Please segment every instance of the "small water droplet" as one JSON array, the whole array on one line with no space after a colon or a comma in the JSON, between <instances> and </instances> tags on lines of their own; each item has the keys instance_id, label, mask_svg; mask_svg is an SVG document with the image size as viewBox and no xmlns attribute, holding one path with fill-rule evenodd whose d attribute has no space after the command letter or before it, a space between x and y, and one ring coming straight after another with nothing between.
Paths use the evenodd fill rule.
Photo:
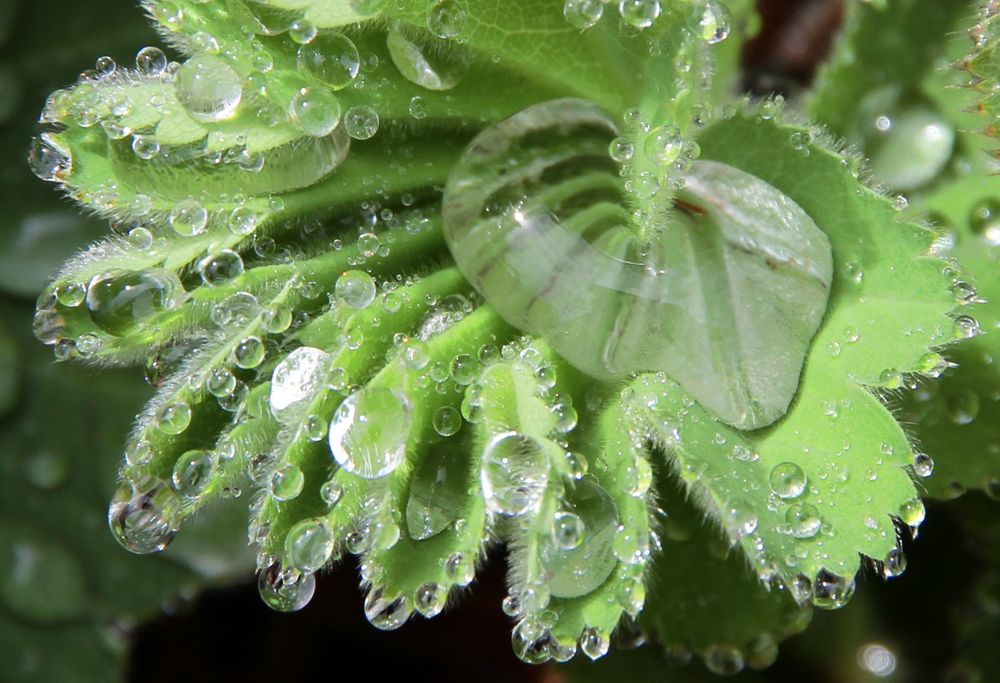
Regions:
<instances>
[{"instance_id":1,"label":"small water droplet","mask_svg":"<svg viewBox=\"0 0 1000 683\"><path fill-rule=\"evenodd\" d=\"M332 455L344 470L367 479L383 478L401 465L406 456L406 446L411 424L411 405L406 396L398 391L385 388L369 386L352 394L341 403L332 419L329 430L329 443Z\"/></svg>"}]
</instances>

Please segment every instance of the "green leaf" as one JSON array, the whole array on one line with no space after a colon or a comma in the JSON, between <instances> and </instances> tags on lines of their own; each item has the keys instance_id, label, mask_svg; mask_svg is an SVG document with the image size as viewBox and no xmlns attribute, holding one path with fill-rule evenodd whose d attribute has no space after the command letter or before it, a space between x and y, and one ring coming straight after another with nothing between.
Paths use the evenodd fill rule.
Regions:
<instances>
[{"instance_id":1,"label":"green leaf","mask_svg":"<svg viewBox=\"0 0 1000 683\"><path fill-rule=\"evenodd\" d=\"M887 201L858 183L837 154L816 143L803 144L801 130L769 120L741 115L710 128L701 139L704 157L729 163L761 177L789 195L825 230L833 245L839 278L834 284L828 314L810 350L797 398L788 414L770 429L742 434L715 422L673 382L645 378L636 389L658 439L696 500L743 548L761 577L779 577L800 600L812 595L819 606L837 607L850 595L861 554L881 560L897 547L893 515L914 526L922 520L923 510L906 470L913 456L902 429L867 387L899 387L902 373L919 372L928 349L951 340L951 321L946 315L955 306L945 262L928 255L933 236L924 228L900 221ZM900 300L898 292L924 291L919 300Z\"/></svg>"}]
</instances>

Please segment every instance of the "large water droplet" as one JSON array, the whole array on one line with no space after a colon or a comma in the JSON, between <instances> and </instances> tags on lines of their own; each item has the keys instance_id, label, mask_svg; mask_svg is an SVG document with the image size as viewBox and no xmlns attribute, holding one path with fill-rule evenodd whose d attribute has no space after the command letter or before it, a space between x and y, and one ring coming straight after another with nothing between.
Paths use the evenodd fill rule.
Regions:
<instances>
[{"instance_id":1,"label":"large water droplet","mask_svg":"<svg viewBox=\"0 0 1000 683\"><path fill-rule=\"evenodd\" d=\"M366 597L364 607L365 614L368 620L372 625L381 630L395 630L404 624L412 612L409 599L404 596L398 595L388 595L383 587L374 587Z\"/></svg>"},{"instance_id":2,"label":"large water droplet","mask_svg":"<svg viewBox=\"0 0 1000 683\"><path fill-rule=\"evenodd\" d=\"M497 312L518 329L542 336L561 356L587 374L600 379L621 379L636 371L663 371L680 383L695 399L724 421L743 430L766 426L784 414L799 385L802 360L825 311L833 267L829 241L803 209L773 186L734 167L710 161L693 161L670 219L654 217L638 221L629 211L635 189L622 180L618 164L609 156L609 144L620 135L613 120L592 103L565 98L532 106L480 133L466 149L449 176L442 206L447 243L461 271ZM706 289L703 268L693 266L709 249L707 239L727 264L725 281ZM729 346L724 360L702 340L716 333L709 321L722 312L738 321L721 343ZM671 153L671 132L662 130L663 138L650 143L663 154ZM792 329L772 324L775 318L797 320ZM717 295L720 287L733 295L729 301Z\"/></svg>"},{"instance_id":3,"label":"large water droplet","mask_svg":"<svg viewBox=\"0 0 1000 683\"><path fill-rule=\"evenodd\" d=\"M174 85L176 97L194 119L207 122L224 120L232 117L236 112L242 98L242 80L237 72L227 63L218 57L208 54L199 54L189 60L177 70Z\"/></svg>"},{"instance_id":4,"label":"large water droplet","mask_svg":"<svg viewBox=\"0 0 1000 683\"><path fill-rule=\"evenodd\" d=\"M289 113L292 119L309 135L316 137L324 137L330 135L340 123L341 115L341 104L335 95L325 88L302 88L293 98L289 106Z\"/></svg>"},{"instance_id":5,"label":"large water droplet","mask_svg":"<svg viewBox=\"0 0 1000 683\"><path fill-rule=\"evenodd\" d=\"M287 355L275 368L272 374L269 403L272 414L280 421L287 422L299 411L305 408L308 402L319 388L330 360L330 355L319 349L311 347L300 347Z\"/></svg>"},{"instance_id":6,"label":"large water droplet","mask_svg":"<svg viewBox=\"0 0 1000 683\"><path fill-rule=\"evenodd\" d=\"M55 182L64 180L70 173L72 169L72 158L69 150L65 147L50 133L43 133L33 140L29 151L28 162L31 169L37 176L43 180Z\"/></svg>"},{"instance_id":7,"label":"large water droplet","mask_svg":"<svg viewBox=\"0 0 1000 683\"><path fill-rule=\"evenodd\" d=\"M115 537L123 547L137 554L146 554L160 551L168 545L177 533L181 523L181 506L175 493L161 480L149 478L138 482L125 481L115 492L108 510L108 523Z\"/></svg>"},{"instance_id":8,"label":"large water droplet","mask_svg":"<svg viewBox=\"0 0 1000 683\"><path fill-rule=\"evenodd\" d=\"M854 593L855 585L853 578L839 576L822 568L817 574L813 582L813 603L817 606L824 609L837 609L846 605Z\"/></svg>"},{"instance_id":9,"label":"large water droplet","mask_svg":"<svg viewBox=\"0 0 1000 683\"><path fill-rule=\"evenodd\" d=\"M605 490L587 478L577 481L572 491L568 492L565 503L568 511L557 514L553 537L545 540L540 547L540 561L545 573L546 583L552 597L571 598L588 594L604 583L617 564L613 546L618 526L617 508Z\"/></svg>"},{"instance_id":10,"label":"large water droplet","mask_svg":"<svg viewBox=\"0 0 1000 683\"><path fill-rule=\"evenodd\" d=\"M545 490L551 465L549 447L533 437L515 432L505 432L493 436L486 445L483 452L481 470L481 483L488 508L494 513L511 516L523 514L538 507Z\"/></svg>"},{"instance_id":11,"label":"large water droplet","mask_svg":"<svg viewBox=\"0 0 1000 683\"><path fill-rule=\"evenodd\" d=\"M410 538L421 540L437 535L455 521L467 497L468 457L459 449L442 447L425 454L412 476L406 510L406 524Z\"/></svg>"},{"instance_id":12,"label":"large water droplet","mask_svg":"<svg viewBox=\"0 0 1000 683\"><path fill-rule=\"evenodd\" d=\"M315 591L315 576L311 574L303 574L293 569L282 569L280 563L275 563L261 571L258 580L258 588L262 599L267 606L279 612L291 612L299 610L306 606L311 599Z\"/></svg>"},{"instance_id":13,"label":"large water droplet","mask_svg":"<svg viewBox=\"0 0 1000 683\"><path fill-rule=\"evenodd\" d=\"M175 488L182 495L190 498L194 498L202 494L211 482L216 470L218 458L214 452L196 449L187 451L179 457L173 469L172 480Z\"/></svg>"},{"instance_id":14,"label":"large water droplet","mask_svg":"<svg viewBox=\"0 0 1000 683\"><path fill-rule=\"evenodd\" d=\"M162 311L175 308L181 301L185 291L176 275L169 271L156 269L138 272L126 271L110 271L96 276L89 282L86 299L86 306L94 323L107 333L114 335L124 335L138 323Z\"/></svg>"},{"instance_id":15,"label":"large water droplet","mask_svg":"<svg viewBox=\"0 0 1000 683\"><path fill-rule=\"evenodd\" d=\"M404 78L426 89L440 91L451 89L459 82L468 70L470 58L467 52L452 42L414 33L407 34L401 26L397 25L390 30L387 37L387 45L392 61Z\"/></svg>"},{"instance_id":16,"label":"large water droplet","mask_svg":"<svg viewBox=\"0 0 1000 683\"><path fill-rule=\"evenodd\" d=\"M341 33L325 33L300 48L297 55L297 59L299 68L310 73L328 86L336 90L348 87L357 76L360 66L360 58L357 48L351 39Z\"/></svg>"},{"instance_id":17,"label":"large water droplet","mask_svg":"<svg viewBox=\"0 0 1000 683\"><path fill-rule=\"evenodd\" d=\"M395 470L404 461L411 420L411 405L405 395L390 389L378 387L366 387L345 399L338 408L331 422L329 432L329 443L334 459L347 471L367 479L383 477Z\"/></svg>"}]
</instances>

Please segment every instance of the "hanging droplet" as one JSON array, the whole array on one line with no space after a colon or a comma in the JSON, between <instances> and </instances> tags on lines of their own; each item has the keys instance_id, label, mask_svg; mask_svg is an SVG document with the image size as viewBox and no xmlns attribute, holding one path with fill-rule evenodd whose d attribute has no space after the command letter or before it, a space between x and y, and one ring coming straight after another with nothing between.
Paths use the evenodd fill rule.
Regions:
<instances>
[{"instance_id":1,"label":"hanging droplet","mask_svg":"<svg viewBox=\"0 0 1000 683\"><path fill-rule=\"evenodd\" d=\"M580 636L579 643L580 650L591 660L596 660L606 655L609 649L610 644L610 640L608 636L602 633L595 628L590 627L585 629Z\"/></svg>"},{"instance_id":2,"label":"hanging droplet","mask_svg":"<svg viewBox=\"0 0 1000 683\"><path fill-rule=\"evenodd\" d=\"M320 519L311 519L301 521L289 530L285 540L285 556L290 565L307 574L315 572L322 568L330 558L333 552L335 541L333 533L327 525Z\"/></svg>"},{"instance_id":3,"label":"hanging droplet","mask_svg":"<svg viewBox=\"0 0 1000 683\"><path fill-rule=\"evenodd\" d=\"M727 38L731 30L731 19L727 7L717 0L708 0L699 24L702 34L702 39L711 45L719 43Z\"/></svg>"},{"instance_id":4,"label":"hanging droplet","mask_svg":"<svg viewBox=\"0 0 1000 683\"><path fill-rule=\"evenodd\" d=\"M220 58L206 53L191 58L179 68L175 76L174 87L176 97L192 117L200 121L211 122L224 120L234 116L242 99L242 80L237 72L227 63Z\"/></svg>"},{"instance_id":5,"label":"hanging droplet","mask_svg":"<svg viewBox=\"0 0 1000 683\"><path fill-rule=\"evenodd\" d=\"M138 554L147 554L163 550L174 538L181 524L181 507L176 495L168 486L158 479L149 478L136 482L126 481L116 490L108 510L108 523L116 539L125 549Z\"/></svg>"},{"instance_id":6,"label":"hanging droplet","mask_svg":"<svg viewBox=\"0 0 1000 683\"><path fill-rule=\"evenodd\" d=\"M372 625L381 630L395 630L402 626L407 620L412 612L409 600L403 595L394 596L385 594L386 589L381 587L373 587L365 598L364 608L365 614L368 620Z\"/></svg>"},{"instance_id":7,"label":"hanging droplet","mask_svg":"<svg viewBox=\"0 0 1000 683\"><path fill-rule=\"evenodd\" d=\"M411 405L406 396L398 391L385 388L369 386L351 395L342 402L334 415L329 428L329 443L332 455L344 470L367 479L376 479L387 475L394 471L405 459L411 420Z\"/></svg>"},{"instance_id":8,"label":"hanging droplet","mask_svg":"<svg viewBox=\"0 0 1000 683\"><path fill-rule=\"evenodd\" d=\"M315 591L315 576L311 574L304 574L292 569L282 570L280 562L276 562L261 571L258 580L258 588L262 599L267 606L274 610L281 612L292 612L300 610L307 605L312 598Z\"/></svg>"},{"instance_id":9,"label":"hanging droplet","mask_svg":"<svg viewBox=\"0 0 1000 683\"><path fill-rule=\"evenodd\" d=\"M481 483L488 508L494 513L511 516L523 514L536 508L541 500L548 482L550 464L548 448L533 437L515 432L505 432L493 436L486 445L483 452L481 470Z\"/></svg>"},{"instance_id":10,"label":"hanging droplet","mask_svg":"<svg viewBox=\"0 0 1000 683\"><path fill-rule=\"evenodd\" d=\"M72 159L70 150L57 141L56 137L49 133L43 133L33 140L29 151L28 162L31 169L40 179L52 182L60 182L66 179L72 170Z\"/></svg>"},{"instance_id":11,"label":"hanging droplet","mask_svg":"<svg viewBox=\"0 0 1000 683\"><path fill-rule=\"evenodd\" d=\"M335 297L351 308L360 310L366 308L374 301L377 291L375 283L370 274L360 270L351 270L343 273L338 279L335 285Z\"/></svg>"},{"instance_id":12,"label":"hanging droplet","mask_svg":"<svg viewBox=\"0 0 1000 683\"><path fill-rule=\"evenodd\" d=\"M436 583L425 583L416 590L413 601L416 611L424 617L429 619L440 614L446 605L448 592L444 587Z\"/></svg>"},{"instance_id":13,"label":"hanging droplet","mask_svg":"<svg viewBox=\"0 0 1000 683\"><path fill-rule=\"evenodd\" d=\"M824 609L838 609L846 605L854 593L855 585L853 578L847 578L839 576L822 568L817 574L813 582L813 604Z\"/></svg>"},{"instance_id":14,"label":"hanging droplet","mask_svg":"<svg viewBox=\"0 0 1000 683\"><path fill-rule=\"evenodd\" d=\"M885 579L898 577L904 573L907 565L907 560L902 550L897 547L893 547L887 554L883 562L882 573Z\"/></svg>"}]
</instances>

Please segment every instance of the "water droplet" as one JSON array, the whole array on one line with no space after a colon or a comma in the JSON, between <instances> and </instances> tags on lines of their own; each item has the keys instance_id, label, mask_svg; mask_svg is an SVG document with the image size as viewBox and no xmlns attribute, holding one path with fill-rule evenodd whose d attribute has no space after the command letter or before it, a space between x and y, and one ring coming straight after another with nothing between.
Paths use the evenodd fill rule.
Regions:
<instances>
[{"instance_id":1,"label":"water droplet","mask_svg":"<svg viewBox=\"0 0 1000 683\"><path fill-rule=\"evenodd\" d=\"M604 10L604 3L600 0L566 0L563 9L563 14L568 23L576 28L583 30L587 29L593 26L602 18Z\"/></svg>"},{"instance_id":2,"label":"water droplet","mask_svg":"<svg viewBox=\"0 0 1000 683\"><path fill-rule=\"evenodd\" d=\"M341 117L341 106L339 101L333 93L324 88L302 88L295 95L289 105L289 116L308 134L315 137L324 137L330 135L340 123Z\"/></svg>"},{"instance_id":3,"label":"water droplet","mask_svg":"<svg viewBox=\"0 0 1000 683\"><path fill-rule=\"evenodd\" d=\"M469 69L470 57L467 51L453 42L416 33L406 32L401 25L396 25L388 32L387 45L393 63L404 78L428 90L439 91L449 90L459 83Z\"/></svg>"},{"instance_id":4,"label":"water droplet","mask_svg":"<svg viewBox=\"0 0 1000 683\"><path fill-rule=\"evenodd\" d=\"M318 33L317 27L310 21L306 19L296 19L291 22L288 27L289 37L295 42L301 44L307 44L314 40Z\"/></svg>"},{"instance_id":5,"label":"water droplet","mask_svg":"<svg viewBox=\"0 0 1000 683\"><path fill-rule=\"evenodd\" d=\"M325 33L300 48L297 54L298 67L314 76L328 86L336 90L344 88L351 84L357 76L360 68L360 58L357 48L351 39L341 33Z\"/></svg>"},{"instance_id":6,"label":"water droplet","mask_svg":"<svg viewBox=\"0 0 1000 683\"><path fill-rule=\"evenodd\" d=\"M613 548L618 529L618 516L615 504L605 490L587 478L579 480L564 501L565 509L555 514L551 538L545 540L540 547L540 562L547 575L546 585L553 597L572 598L589 594L605 582L618 562Z\"/></svg>"},{"instance_id":7,"label":"water droplet","mask_svg":"<svg viewBox=\"0 0 1000 683\"><path fill-rule=\"evenodd\" d=\"M556 547L560 550L572 550L580 546L583 541L585 530L583 522L578 515L572 512L560 511L555 514L553 522L552 537Z\"/></svg>"},{"instance_id":8,"label":"water droplet","mask_svg":"<svg viewBox=\"0 0 1000 683\"><path fill-rule=\"evenodd\" d=\"M178 69L175 77L174 86L176 96L191 116L197 120L209 122L225 120L234 116L242 98L242 80L237 72L227 63L218 57L203 53L191 58Z\"/></svg>"},{"instance_id":9,"label":"water droplet","mask_svg":"<svg viewBox=\"0 0 1000 683\"><path fill-rule=\"evenodd\" d=\"M813 604L823 609L838 609L846 605L854 593L855 585L853 578L847 578L839 576L822 568L817 574L813 582Z\"/></svg>"},{"instance_id":10,"label":"water droplet","mask_svg":"<svg viewBox=\"0 0 1000 683\"><path fill-rule=\"evenodd\" d=\"M898 514L900 519L907 525L911 527L917 527L924 521L926 512L924 505L919 498L914 498L900 505Z\"/></svg>"},{"instance_id":11,"label":"water droplet","mask_svg":"<svg viewBox=\"0 0 1000 683\"><path fill-rule=\"evenodd\" d=\"M159 551L166 547L176 535L181 523L181 510L177 495L159 479L147 478L137 482L126 481L116 490L108 510L108 523L117 541L129 551L139 554L146 554Z\"/></svg>"},{"instance_id":12,"label":"water droplet","mask_svg":"<svg viewBox=\"0 0 1000 683\"><path fill-rule=\"evenodd\" d=\"M283 612L292 612L300 610L307 605L312 598L315 591L315 576L311 574L303 574L291 569L282 570L280 563L275 563L260 572L258 580L258 589L262 599L267 606L276 611Z\"/></svg>"},{"instance_id":13,"label":"water droplet","mask_svg":"<svg viewBox=\"0 0 1000 683\"><path fill-rule=\"evenodd\" d=\"M609 649L610 644L610 640L607 635L603 634L598 629L591 627L584 629L580 636L579 643L580 650L591 660L596 660L606 655Z\"/></svg>"},{"instance_id":14,"label":"water droplet","mask_svg":"<svg viewBox=\"0 0 1000 683\"><path fill-rule=\"evenodd\" d=\"M163 74L167 67L168 63L167 57L162 50L154 46L148 46L139 50L135 59L137 69L141 75L150 78L157 77Z\"/></svg>"},{"instance_id":15,"label":"water droplet","mask_svg":"<svg viewBox=\"0 0 1000 683\"><path fill-rule=\"evenodd\" d=\"M904 573L907 565L907 559L903 552L900 548L897 547L890 550L883 561L882 574L886 579L898 577Z\"/></svg>"},{"instance_id":16,"label":"water droplet","mask_svg":"<svg viewBox=\"0 0 1000 683\"><path fill-rule=\"evenodd\" d=\"M241 339L233 351L233 360L238 367L246 369L250 369L258 367L264 360L266 353L264 344L260 338L256 336L250 336L245 338Z\"/></svg>"},{"instance_id":17,"label":"water droplet","mask_svg":"<svg viewBox=\"0 0 1000 683\"><path fill-rule=\"evenodd\" d=\"M915 474L920 477L925 478L929 477L932 475L934 467L934 462L930 455L922 453L914 453L913 468Z\"/></svg>"},{"instance_id":18,"label":"water droplet","mask_svg":"<svg viewBox=\"0 0 1000 683\"><path fill-rule=\"evenodd\" d=\"M797 498L804 492L807 484L807 478L803 469L794 463L786 462L773 467L769 476L770 489L778 496L785 499Z\"/></svg>"},{"instance_id":19,"label":"water droplet","mask_svg":"<svg viewBox=\"0 0 1000 683\"><path fill-rule=\"evenodd\" d=\"M433 424L435 431L440 435L444 437L451 436L458 432L462 424L462 418L458 410L451 406L442 406L434 413Z\"/></svg>"},{"instance_id":20,"label":"water droplet","mask_svg":"<svg viewBox=\"0 0 1000 683\"><path fill-rule=\"evenodd\" d=\"M298 497L304 486L304 475L301 469L294 464L288 463L278 468L272 475L269 482L269 488L272 498L284 502Z\"/></svg>"},{"instance_id":21,"label":"water droplet","mask_svg":"<svg viewBox=\"0 0 1000 683\"><path fill-rule=\"evenodd\" d=\"M443 448L423 455L412 476L406 508L406 524L410 538L421 540L437 535L455 521L467 498L469 462L460 449Z\"/></svg>"},{"instance_id":22,"label":"water droplet","mask_svg":"<svg viewBox=\"0 0 1000 683\"><path fill-rule=\"evenodd\" d=\"M343 486L335 479L330 479L321 486L320 491L320 496L326 505L332 508L339 502L343 494Z\"/></svg>"},{"instance_id":23,"label":"water droplet","mask_svg":"<svg viewBox=\"0 0 1000 683\"><path fill-rule=\"evenodd\" d=\"M445 562L445 567L446 575L459 586L466 586L473 580L475 569L473 559L461 552L455 552L448 557Z\"/></svg>"},{"instance_id":24,"label":"water droplet","mask_svg":"<svg viewBox=\"0 0 1000 683\"><path fill-rule=\"evenodd\" d=\"M659 0L620 0L619 5L619 12L623 20L628 24L637 28L649 28L661 13L661 6Z\"/></svg>"},{"instance_id":25,"label":"water droplet","mask_svg":"<svg viewBox=\"0 0 1000 683\"><path fill-rule=\"evenodd\" d=\"M172 481L175 488L181 495L190 498L196 498L204 492L212 481L215 474L218 461L216 454L205 450L196 449L187 451L180 456L175 464L172 475Z\"/></svg>"},{"instance_id":26,"label":"water droplet","mask_svg":"<svg viewBox=\"0 0 1000 683\"><path fill-rule=\"evenodd\" d=\"M965 315L955 318L953 329L953 337L957 339L967 339L976 337L980 332L980 327L978 322L975 318Z\"/></svg>"},{"instance_id":27,"label":"water droplet","mask_svg":"<svg viewBox=\"0 0 1000 683\"><path fill-rule=\"evenodd\" d=\"M204 284L210 287L216 287L244 274L244 264L239 254L229 249L225 249L202 260L199 264L199 273Z\"/></svg>"},{"instance_id":28,"label":"water droplet","mask_svg":"<svg viewBox=\"0 0 1000 683\"><path fill-rule=\"evenodd\" d=\"M377 133L380 123L379 115L373 108L363 105L357 105L349 108L344 115L344 127L349 136L358 140L366 140L372 137Z\"/></svg>"},{"instance_id":29,"label":"water droplet","mask_svg":"<svg viewBox=\"0 0 1000 683\"><path fill-rule=\"evenodd\" d=\"M624 484L629 495L638 498L644 496L649 490L653 481L653 474L651 466L645 457L638 456L625 468Z\"/></svg>"},{"instance_id":30,"label":"water droplet","mask_svg":"<svg viewBox=\"0 0 1000 683\"><path fill-rule=\"evenodd\" d=\"M192 412L190 406L182 400L179 400L165 405L156 412L155 422L157 429L166 434L172 435L176 435L180 434L186 430L190 424L192 417Z\"/></svg>"},{"instance_id":31,"label":"water droplet","mask_svg":"<svg viewBox=\"0 0 1000 683\"><path fill-rule=\"evenodd\" d=\"M721 3L716 0L708 0L699 24L703 40L712 45L719 43L727 38L731 30L731 19L727 8Z\"/></svg>"},{"instance_id":32,"label":"water droplet","mask_svg":"<svg viewBox=\"0 0 1000 683\"><path fill-rule=\"evenodd\" d=\"M69 149L65 147L51 133L43 133L33 140L29 151L28 162L31 169L40 179L52 182L60 182L66 179L72 171L72 159Z\"/></svg>"},{"instance_id":33,"label":"water droplet","mask_svg":"<svg viewBox=\"0 0 1000 683\"><path fill-rule=\"evenodd\" d=\"M549 454L546 447L533 437L513 432L505 432L493 436L484 447L481 469L481 483L488 508L494 513L511 516L523 514L534 509L540 502L547 484L550 465Z\"/></svg>"},{"instance_id":34,"label":"water droplet","mask_svg":"<svg viewBox=\"0 0 1000 683\"><path fill-rule=\"evenodd\" d=\"M306 405L320 387L323 375L329 363L330 358L328 354L319 349L311 347L301 347L288 354L275 368L272 374L269 403L272 414L281 422L287 422Z\"/></svg>"},{"instance_id":35,"label":"water droplet","mask_svg":"<svg viewBox=\"0 0 1000 683\"><path fill-rule=\"evenodd\" d=\"M428 7L426 15L426 26L431 33L440 38L446 39L455 37L463 30L467 17L467 11L464 4L458 0L438 0Z\"/></svg>"},{"instance_id":36,"label":"water droplet","mask_svg":"<svg viewBox=\"0 0 1000 683\"><path fill-rule=\"evenodd\" d=\"M104 331L116 336L124 334L130 330L138 323L162 311L172 309L181 301L184 291L177 276L171 272L157 269L138 272L113 271L94 276L88 285L85 302L93 322Z\"/></svg>"},{"instance_id":37,"label":"water droplet","mask_svg":"<svg viewBox=\"0 0 1000 683\"><path fill-rule=\"evenodd\" d=\"M300 521L288 531L285 541L285 553L288 563L303 573L312 573L317 571L325 565L333 553L335 541L333 533L330 529L322 520L314 519Z\"/></svg>"},{"instance_id":38,"label":"water droplet","mask_svg":"<svg viewBox=\"0 0 1000 683\"><path fill-rule=\"evenodd\" d=\"M448 592L444 587L436 583L425 583L418 588L414 595L414 604L417 612L427 619L432 618L440 613L446 605Z\"/></svg>"},{"instance_id":39,"label":"water droplet","mask_svg":"<svg viewBox=\"0 0 1000 683\"><path fill-rule=\"evenodd\" d=\"M819 532L822 522L818 509L814 505L807 503L797 503L790 506L786 511L785 520L788 533L795 538L804 539L812 538Z\"/></svg>"},{"instance_id":40,"label":"water droplet","mask_svg":"<svg viewBox=\"0 0 1000 683\"><path fill-rule=\"evenodd\" d=\"M221 367L213 369L209 374L205 382L205 386L209 393L218 398L224 397L232 394L236 387L237 383L237 379L228 368Z\"/></svg>"},{"instance_id":41,"label":"water droplet","mask_svg":"<svg viewBox=\"0 0 1000 683\"><path fill-rule=\"evenodd\" d=\"M363 309L370 305L374 300L377 292L374 280L368 273L358 270L351 270L343 273L338 279L335 285L335 296L346 305L354 309Z\"/></svg>"},{"instance_id":42,"label":"water droplet","mask_svg":"<svg viewBox=\"0 0 1000 683\"><path fill-rule=\"evenodd\" d=\"M623 137L615 137L609 145L609 154L612 159L619 163L624 163L630 160L634 154L634 144L630 139Z\"/></svg>"},{"instance_id":43,"label":"water droplet","mask_svg":"<svg viewBox=\"0 0 1000 683\"><path fill-rule=\"evenodd\" d=\"M208 212L202 204L193 198L188 198L178 202L171 210L168 217L169 222L174 231L179 235L187 237L200 235L206 230L208 218Z\"/></svg>"},{"instance_id":44,"label":"water droplet","mask_svg":"<svg viewBox=\"0 0 1000 683\"><path fill-rule=\"evenodd\" d=\"M385 388L369 386L352 394L340 404L331 422L329 430L329 444L333 457L344 470L367 479L380 478L393 472L406 458L406 446L411 424L411 406L406 396L398 391Z\"/></svg>"},{"instance_id":45,"label":"water droplet","mask_svg":"<svg viewBox=\"0 0 1000 683\"><path fill-rule=\"evenodd\" d=\"M364 607L366 617L371 624L381 630L395 630L402 626L410 616L412 611L409 601L405 596L387 594L384 587L374 587L366 596Z\"/></svg>"}]
</instances>

